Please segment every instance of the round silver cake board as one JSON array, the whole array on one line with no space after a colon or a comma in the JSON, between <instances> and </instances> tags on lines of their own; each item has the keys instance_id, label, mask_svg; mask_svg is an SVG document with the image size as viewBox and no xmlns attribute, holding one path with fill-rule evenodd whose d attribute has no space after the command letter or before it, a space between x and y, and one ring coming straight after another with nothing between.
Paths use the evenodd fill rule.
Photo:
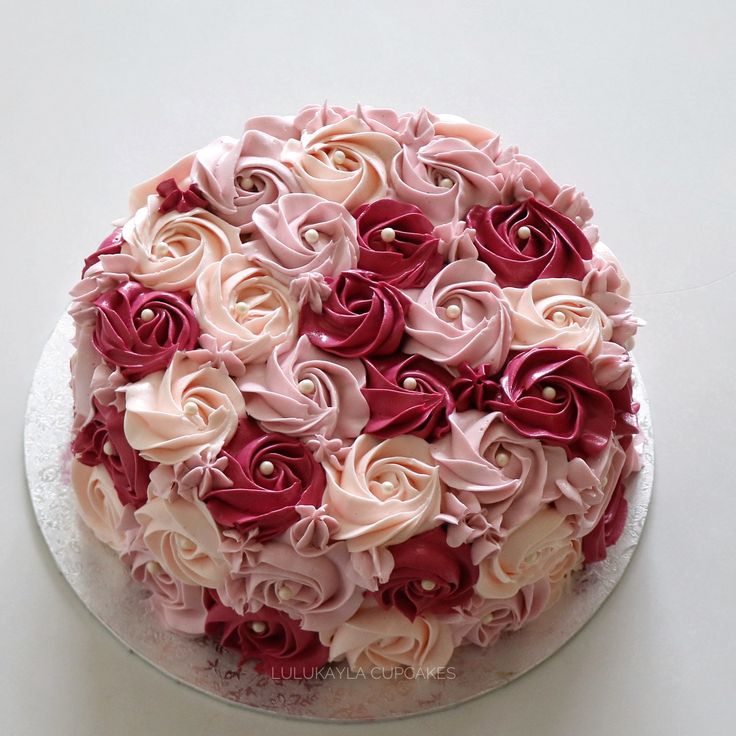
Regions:
<instances>
[{"instance_id":1,"label":"round silver cake board","mask_svg":"<svg viewBox=\"0 0 736 736\"><path fill-rule=\"evenodd\" d=\"M625 530L605 561L589 566L566 595L554 607L516 633L503 637L493 648L460 647L451 661L455 679L348 679L343 671L333 678L274 681L255 672L250 663L238 672L236 656L216 651L213 645L204 639L189 639L164 631L149 608L144 589L133 581L116 555L96 540L77 518L69 476L69 448L72 408L68 362L72 352L73 320L64 315L47 342L35 373L28 402L24 437L26 467L29 489L38 524L57 566L89 611L115 636L140 657L175 680L231 704L283 716L318 720L367 721L400 717L448 708L500 688L545 660L576 634L591 618L623 575L642 532L651 495L654 461L651 418L640 375L635 373L635 397L641 406L639 417L643 446L643 469L631 479L627 493L629 515Z\"/></svg>"}]
</instances>

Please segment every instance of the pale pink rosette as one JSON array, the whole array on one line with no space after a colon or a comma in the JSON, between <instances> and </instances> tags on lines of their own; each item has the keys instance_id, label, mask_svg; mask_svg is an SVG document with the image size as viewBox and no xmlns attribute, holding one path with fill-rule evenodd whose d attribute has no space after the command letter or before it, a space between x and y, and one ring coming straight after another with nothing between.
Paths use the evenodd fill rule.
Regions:
<instances>
[{"instance_id":1,"label":"pale pink rosette","mask_svg":"<svg viewBox=\"0 0 736 736\"><path fill-rule=\"evenodd\" d=\"M475 365L486 363L499 370L507 357L512 338L511 312L503 292L496 284L492 271L483 263L476 260L464 259L447 264L423 290L409 290L408 294L412 300L406 318L406 333L408 337L403 351L423 355L444 365L456 366L465 362Z\"/></svg>"},{"instance_id":2,"label":"pale pink rosette","mask_svg":"<svg viewBox=\"0 0 736 736\"><path fill-rule=\"evenodd\" d=\"M446 666L454 650L452 630L433 615L418 616L412 621L395 608L385 610L368 601L353 617L329 635L323 635L323 641L330 646L330 661L346 659L350 669L363 670L368 677L373 667L388 671L396 667L412 668L415 676L418 669L429 672Z\"/></svg>"},{"instance_id":3,"label":"pale pink rosette","mask_svg":"<svg viewBox=\"0 0 736 736\"><path fill-rule=\"evenodd\" d=\"M467 604L455 612L443 618L443 622L452 628L455 645L470 644L482 647L488 647L494 644L504 632L515 631L536 618L557 601L556 587L551 585L547 577L523 587L512 597L500 599L490 599L484 598L476 593Z\"/></svg>"},{"instance_id":4,"label":"pale pink rosette","mask_svg":"<svg viewBox=\"0 0 736 736\"><path fill-rule=\"evenodd\" d=\"M253 215L257 233L245 246L245 252L255 261L280 281L288 285L295 279L306 274L318 274L335 277L345 270L356 268L359 250L355 220L342 205L324 199L314 194L288 194L281 197L276 204L260 206Z\"/></svg>"},{"instance_id":5,"label":"pale pink rosette","mask_svg":"<svg viewBox=\"0 0 736 736\"><path fill-rule=\"evenodd\" d=\"M298 306L289 294L288 287L273 277L268 271L254 263L246 255L232 253L207 267L198 277L192 301L192 306L203 333L214 338L218 347L222 349L226 347L245 364L264 362L279 345L292 345L297 334Z\"/></svg>"},{"instance_id":6,"label":"pale pink rosette","mask_svg":"<svg viewBox=\"0 0 736 736\"><path fill-rule=\"evenodd\" d=\"M430 444L414 435L404 435L382 441L370 435L360 435L352 445L341 468L326 466L327 482L324 498L327 511L340 524L333 538L346 541L351 552L359 552L386 545L397 544L438 525L441 504L442 488L438 468L430 453Z\"/></svg>"},{"instance_id":7,"label":"pale pink rosette","mask_svg":"<svg viewBox=\"0 0 736 736\"><path fill-rule=\"evenodd\" d=\"M554 585L582 563L580 541L574 537L575 530L572 523L556 510L544 506L531 518L511 532L498 552L479 563L480 573L476 588L477 593L485 598L496 599L511 598L522 588L546 578Z\"/></svg>"},{"instance_id":8,"label":"pale pink rosette","mask_svg":"<svg viewBox=\"0 0 736 736\"><path fill-rule=\"evenodd\" d=\"M555 279L539 279L523 289L510 287L503 290L511 307L513 330L512 350L525 350L535 347L555 347L576 350L592 358L600 352L603 342L612 339L613 325L610 318L597 303L584 295L582 283L574 279L559 278Z\"/></svg>"},{"instance_id":9,"label":"pale pink rosette","mask_svg":"<svg viewBox=\"0 0 736 736\"><path fill-rule=\"evenodd\" d=\"M543 445L539 440L523 437L504 422L501 414L467 411L451 414L450 419L450 433L435 443L431 449L433 458L438 464L441 479L454 491L474 493L486 511L486 516L494 527L509 530L521 524L530 518L548 501L554 500L560 493L556 482L565 477L567 469L567 459L563 448Z\"/></svg>"},{"instance_id":10,"label":"pale pink rosette","mask_svg":"<svg viewBox=\"0 0 736 736\"><path fill-rule=\"evenodd\" d=\"M126 508L121 503L111 477L104 465L88 466L73 458L71 466L71 483L76 499L78 512L82 520L98 539L118 553L125 549L126 543L125 524Z\"/></svg>"},{"instance_id":11,"label":"pale pink rosette","mask_svg":"<svg viewBox=\"0 0 736 736\"><path fill-rule=\"evenodd\" d=\"M300 187L289 168L279 160L284 142L262 131L247 130L240 139L229 137L219 138L197 152L192 165L191 180L196 183L214 213L244 233L251 233L253 229L253 215L258 206L272 204L287 193L300 191Z\"/></svg>"},{"instance_id":12,"label":"pale pink rosette","mask_svg":"<svg viewBox=\"0 0 736 736\"><path fill-rule=\"evenodd\" d=\"M145 545L139 529L132 546L123 558L131 567L131 576L151 592L150 603L152 608L166 628L180 634L195 636L203 634L206 617L206 610L203 599L203 590L201 586L188 585L173 577L157 562Z\"/></svg>"},{"instance_id":13,"label":"pale pink rosette","mask_svg":"<svg viewBox=\"0 0 736 736\"><path fill-rule=\"evenodd\" d=\"M558 481L557 485L562 494L555 500L555 507L561 514L565 515L575 528L576 537L583 537L597 525L620 479L625 460L625 453L616 437L612 435L604 450L587 461L579 457L572 459L569 463L566 477Z\"/></svg>"},{"instance_id":14,"label":"pale pink rosette","mask_svg":"<svg viewBox=\"0 0 736 736\"><path fill-rule=\"evenodd\" d=\"M291 166L303 189L314 193L326 199L342 203L350 212L362 204L387 196L388 167L399 149L398 143L390 136L373 130L354 114L343 119L331 122L313 132L304 132L299 140L291 140L287 142L282 153L282 160Z\"/></svg>"},{"instance_id":15,"label":"pale pink rosette","mask_svg":"<svg viewBox=\"0 0 736 736\"><path fill-rule=\"evenodd\" d=\"M131 446L140 452L145 459L166 464L172 464L183 461L206 450L217 452L234 434L239 418L245 415L245 404L242 395L235 384L223 369L199 366L181 353L176 353L166 372L153 373L124 389L126 409L124 423L125 436Z\"/></svg>"},{"instance_id":16,"label":"pale pink rosette","mask_svg":"<svg viewBox=\"0 0 736 736\"><path fill-rule=\"evenodd\" d=\"M159 212L159 197L151 196L148 200L123 227L123 241L120 254L101 256L100 263L107 272L126 274L148 288L166 291L184 291L192 289L197 278L203 270L232 252L240 252L239 230L204 209L195 209L182 213L175 209L165 213Z\"/></svg>"},{"instance_id":17,"label":"pale pink rosette","mask_svg":"<svg viewBox=\"0 0 736 736\"><path fill-rule=\"evenodd\" d=\"M499 150L497 139L490 140L477 146L465 139L439 135L423 145L405 145L392 163L390 183L398 199L417 205L435 225L462 220L473 205L489 206L500 203L504 179L494 162Z\"/></svg>"},{"instance_id":18,"label":"pale pink rosette","mask_svg":"<svg viewBox=\"0 0 736 736\"><path fill-rule=\"evenodd\" d=\"M299 620L302 628L311 631L322 631L335 628L351 617L360 606L363 598L363 591L344 574L348 563L348 553L344 546L338 544L325 554L309 558L302 556L289 544L274 541L264 545L254 565L246 567L239 573L244 585L244 597L249 612L256 612L264 606L284 611L292 617Z\"/></svg>"},{"instance_id":19,"label":"pale pink rosette","mask_svg":"<svg viewBox=\"0 0 736 736\"><path fill-rule=\"evenodd\" d=\"M365 384L365 368L360 360L342 359L327 354L312 345L307 336L301 336L292 350L274 352L265 364L250 365L244 379L239 383L247 402L249 415L256 419L266 431L278 432L291 436L308 437L318 435L329 439L348 440L358 436L369 419L369 408L360 390Z\"/></svg>"},{"instance_id":20,"label":"pale pink rosette","mask_svg":"<svg viewBox=\"0 0 736 736\"><path fill-rule=\"evenodd\" d=\"M135 518L140 523L143 542L153 557L168 574L185 584L215 589L223 586L228 573L228 565L220 549L221 537L218 527L204 503L198 500L188 500L180 497L170 501L160 498L152 498L135 512Z\"/></svg>"}]
</instances>

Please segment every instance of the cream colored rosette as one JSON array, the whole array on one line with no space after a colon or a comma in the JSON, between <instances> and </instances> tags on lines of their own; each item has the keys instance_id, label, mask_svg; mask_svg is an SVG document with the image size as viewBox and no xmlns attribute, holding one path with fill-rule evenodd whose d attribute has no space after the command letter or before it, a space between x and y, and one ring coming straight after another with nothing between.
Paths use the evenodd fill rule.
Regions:
<instances>
[{"instance_id":1,"label":"cream colored rosette","mask_svg":"<svg viewBox=\"0 0 736 736\"><path fill-rule=\"evenodd\" d=\"M475 590L485 598L501 599L513 596L523 587L546 578L553 584L559 581L582 562L579 540L574 538L574 527L563 515L552 509L545 507L523 524L510 533L498 551L481 562L479 566L479 577Z\"/></svg>"},{"instance_id":2,"label":"cream colored rosette","mask_svg":"<svg viewBox=\"0 0 736 736\"><path fill-rule=\"evenodd\" d=\"M441 502L442 488L437 465L430 455L430 445L420 438L410 435L401 436L382 441L370 435L361 435L355 441L340 469L327 465L327 485L324 497L327 513L339 522L339 526L334 535L335 539L346 540L350 552L360 552L384 545L396 544L437 525Z\"/></svg>"},{"instance_id":3,"label":"cream colored rosette","mask_svg":"<svg viewBox=\"0 0 736 736\"><path fill-rule=\"evenodd\" d=\"M174 578L186 584L214 588L222 586L228 573L228 566L220 550L221 538L217 525L208 510L205 504L198 500L189 500L179 497L171 501L156 497L151 499L135 512L135 517L141 525L145 545L161 566Z\"/></svg>"},{"instance_id":4,"label":"cream colored rosette","mask_svg":"<svg viewBox=\"0 0 736 736\"><path fill-rule=\"evenodd\" d=\"M153 373L125 388L125 408L124 430L127 442L146 459L169 465L183 461L205 450L217 453L235 432L239 418L245 415L245 404L242 394L223 368L201 367L182 353L176 353L166 371Z\"/></svg>"},{"instance_id":5,"label":"cream colored rosette","mask_svg":"<svg viewBox=\"0 0 736 736\"><path fill-rule=\"evenodd\" d=\"M104 465L88 466L73 458L71 466L71 475L72 487L76 498L78 512L83 521L100 541L119 553L123 551L125 544L125 536L121 526L125 511L116 491L112 480Z\"/></svg>"},{"instance_id":6,"label":"cream colored rosette","mask_svg":"<svg viewBox=\"0 0 736 736\"><path fill-rule=\"evenodd\" d=\"M152 195L145 206L139 209L123 228L123 240L120 256L115 256L115 261L138 282L149 288L167 291L183 291L192 289L198 276L209 265L218 261L230 253L240 251L239 230L206 210L196 209L183 213L175 210L164 213L159 212L160 199Z\"/></svg>"},{"instance_id":7,"label":"cream colored rosette","mask_svg":"<svg viewBox=\"0 0 736 736\"><path fill-rule=\"evenodd\" d=\"M263 362L271 355L276 347L282 345L288 347L295 340L298 318L298 306L289 296L288 287L278 281L266 271L241 254L230 254L222 260L207 267L198 277L192 301L192 306L203 333L212 336L220 348L227 348L245 364Z\"/></svg>"}]
</instances>

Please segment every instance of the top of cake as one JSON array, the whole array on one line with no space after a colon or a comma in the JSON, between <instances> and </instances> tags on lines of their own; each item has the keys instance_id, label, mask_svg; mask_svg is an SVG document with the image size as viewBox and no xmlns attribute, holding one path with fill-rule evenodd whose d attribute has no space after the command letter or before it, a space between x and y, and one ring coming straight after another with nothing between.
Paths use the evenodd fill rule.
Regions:
<instances>
[{"instance_id":1,"label":"top of cake","mask_svg":"<svg viewBox=\"0 0 736 736\"><path fill-rule=\"evenodd\" d=\"M604 557L626 522L625 479L638 468L630 354L638 322L630 309L628 281L591 222L592 209L580 190L557 184L535 160L502 143L499 135L455 116L322 106L307 107L293 117L253 117L239 138L221 137L130 192L130 214L87 260L70 309L75 320L73 481L82 520L119 555L146 588L164 624L176 632L210 635L274 677L301 674L344 657L353 669L377 664L443 668L459 644L491 645L504 631L517 629L556 601L574 570Z\"/></svg>"}]
</instances>

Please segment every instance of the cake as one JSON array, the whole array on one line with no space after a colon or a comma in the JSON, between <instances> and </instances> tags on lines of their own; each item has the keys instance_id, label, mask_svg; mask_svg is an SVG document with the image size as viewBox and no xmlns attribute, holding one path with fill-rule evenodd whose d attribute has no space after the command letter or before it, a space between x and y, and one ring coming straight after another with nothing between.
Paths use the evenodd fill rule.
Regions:
<instances>
[{"instance_id":1,"label":"cake","mask_svg":"<svg viewBox=\"0 0 736 736\"><path fill-rule=\"evenodd\" d=\"M351 110L326 105L307 107L292 117L265 116L249 119L240 138L221 137L131 190L129 213L86 260L70 309L76 329L71 367L74 408L71 478L81 520L145 589L160 626L182 636L205 637L271 678L310 677L332 661L356 670L396 668L409 677L443 672L459 646L489 647L554 606L583 567L602 561L625 527L627 479L640 468L630 352L638 323L630 307L628 279L591 222L593 211L581 190L557 184L540 164L485 128L454 116L361 107Z\"/></svg>"}]
</instances>

